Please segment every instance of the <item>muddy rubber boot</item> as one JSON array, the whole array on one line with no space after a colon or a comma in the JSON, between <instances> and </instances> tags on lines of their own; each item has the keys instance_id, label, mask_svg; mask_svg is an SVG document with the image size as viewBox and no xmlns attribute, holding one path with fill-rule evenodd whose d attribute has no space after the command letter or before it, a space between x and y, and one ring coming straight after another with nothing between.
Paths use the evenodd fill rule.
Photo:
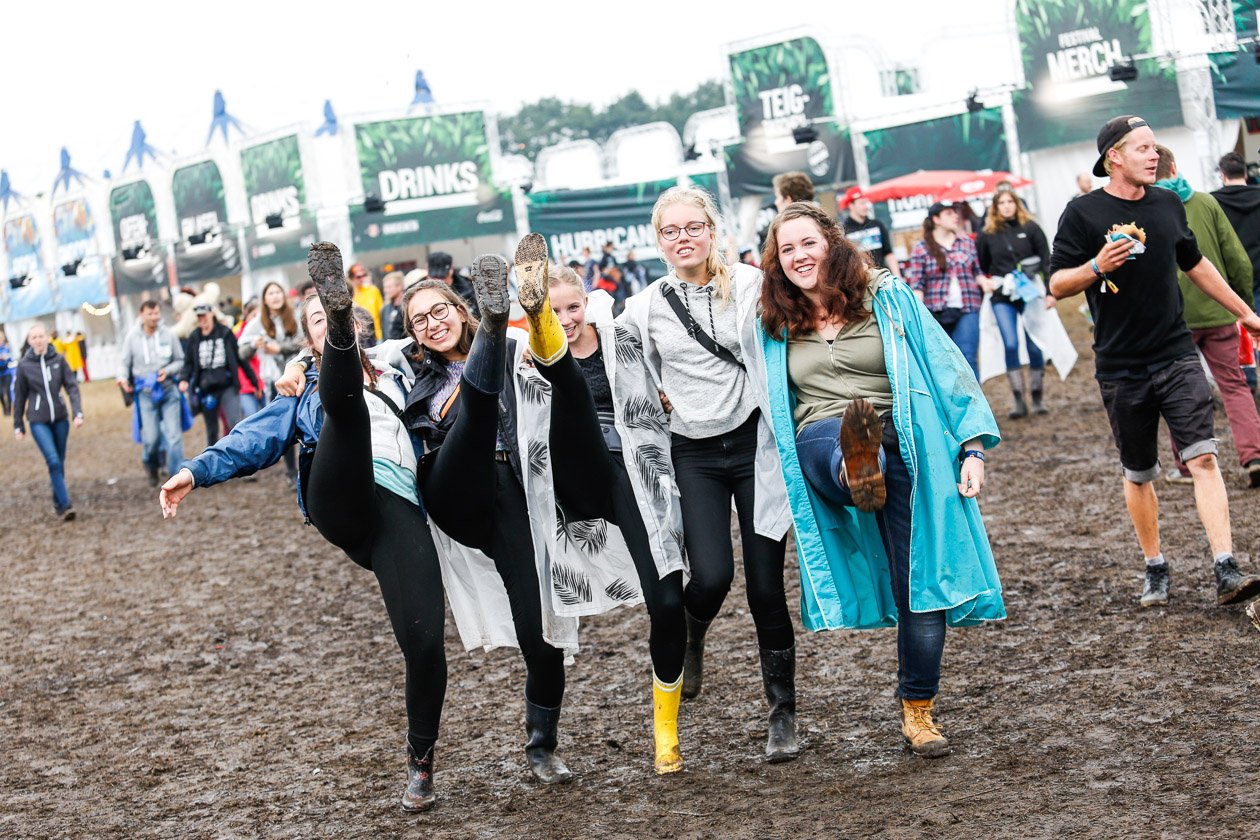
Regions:
<instances>
[{"instance_id":1,"label":"muddy rubber boot","mask_svg":"<svg viewBox=\"0 0 1260 840\"><path fill-rule=\"evenodd\" d=\"M1045 369L1029 369L1029 390L1031 401L1031 407L1033 415L1044 415L1049 413L1043 403L1044 381Z\"/></svg>"},{"instance_id":2,"label":"muddy rubber boot","mask_svg":"<svg viewBox=\"0 0 1260 840\"><path fill-rule=\"evenodd\" d=\"M1228 605L1241 602L1260 594L1260 576L1243 574L1238 569L1234 558L1230 557L1215 562L1214 571L1217 583L1217 597L1218 605Z\"/></svg>"},{"instance_id":3,"label":"muddy rubber boot","mask_svg":"<svg viewBox=\"0 0 1260 840\"><path fill-rule=\"evenodd\" d=\"M883 426L879 415L867 400L857 397L849 404L843 415L839 437L843 474L839 477L842 485L848 488L855 507L866 512L873 512L882 509L886 500L886 492L881 461Z\"/></svg>"},{"instance_id":4,"label":"muddy rubber boot","mask_svg":"<svg viewBox=\"0 0 1260 840\"><path fill-rule=\"evenodd\" d=\"M1024 400L1023 373L1022 368L1014 371L1008 371L1008 379L1013 395L1013 408L1008 414L1008 419L1020 419L1026 417L1028 413L1028 408Z\"/></svg>"},{"instance_id":5,"label":"muddy rubber boot","mask_svg":"<svg viewBox=\"0 0 1260 840\"><path fill-rule=\"evenodd\" d=\"M490 326L496 329L504 329L509 318L510 310L510 295L508 285L508 263L499 255L483 255L476 260L471 271L474 290L482 323L489 322Z\"/></svg>"},{"instance_id":6,"label":"muddy rubber boot","mask_svg":"<svg viewBox=\"0 0 1260 840\"><path fill-rule=\"evenodd\" d=\"M356 333L353 315L353 296L346 282L341 253L334 243L320 242L313 245L308 252L308 272L326 313L327 325L326 339L336 348L345 350L356 346Z\"/></svg>"},{"instance_id":7,"label":"muddy rubber boot","mask_svg":"<svg viewBox=\"0 0 1260 840\"><path fill-rule=\"evenodd\" d=\"M665 775L679 772L684 768L679 743L677 726L682 680L681 676L672 683L664 683L653 672L654 728L655 756L654 765L657 775Z\"/></svg>"},{"instance_id":8,"label":"muddy rubber boot","mask_svg":"<svg viewBox=\"0 0 1260 840\"><path fill-rule=\"evenodd\" d=\"M552 708L541 707L526 700L526 728L527 732L526 755L530 769L539 781L547 785L572 781L573 775L560 758L554 754L557 744L557 732L560 707Z\"/></svg>"},{"instance_id":9,"label":"muddy rubber boot","mask_svg":"<svg viewBox=\"0 0 1260 840\"><path fill-rule=\"evenodd\" d=\"M408 743L407 754L407 784L400 803L402 810L409 812L424 812L432 809L437 801L433 781L433 766L434 752L433 747L429 747L423 756L418 756L414 748Z\"/></svg>"},{"instance_id":10,"label":"muddy rubber boot","mask_svg":"<svg viewBox=\"0 0 1260 840\"><path fill-rule=\"evenodd\" d=\"M1169 567L1167 562L1155 565L1147 565L1145 575L1144 589L1140 597L1140 606L1147 607L1164 605L1168 602L1170 577Z\"/></svg>"},{"instance_id":11,"label":"muddy rubber boot","mask_svg":"<svg viewBox=\"0 0 1260 840\"><path fill-rule=\"evenodd\" d=\"M683 683L681 691L682 699L693 699L701 693L703 680L703 661L705 646L705 638L711 622L703 622L694 618L689 612L685 611L687 635L683 672Z\"/></svg>"},{"instance_id":12,"label":"muddy rubber boot","mask_svg":"<svg viewBox=\"0 0 1260 840\"><path fill-rule=\"evenodd\" d=\"M947 755L952 751L949 742L932 719L933 699L919 700L900 699L902 716L901 724L902 732L909 747L917 755L927 758L933 758Z\"/></svg>"},{"instance_id":13,"label":"muddy rubber boot","mask_svg":"<svg viewBox=\"0 0 1260 840\"><path fill-rule=\"evenodd\" d=\"M567 352L568 342L564 330L550 305L548 292L549 276L549 259L545 240L539 233L529 233L518 244L514 257L518 286L518 299L528 318L529 346L535 365L552 366Z\"/></svg>"},{"instance_id":14,"label":"muddy rubber boot","mask_svg":"<svg viewBox=\"0 0 1260 840\"><path fill-rule=\"evenodd\" d=\"M768 721L768 736L765 754L767 763L779 763L795 759L801 751L796 731L795 658L795 645L785 650L774 651L763 648L759 650L763 681L767 700L770 706Z\"/></svg>"}]
</instances>

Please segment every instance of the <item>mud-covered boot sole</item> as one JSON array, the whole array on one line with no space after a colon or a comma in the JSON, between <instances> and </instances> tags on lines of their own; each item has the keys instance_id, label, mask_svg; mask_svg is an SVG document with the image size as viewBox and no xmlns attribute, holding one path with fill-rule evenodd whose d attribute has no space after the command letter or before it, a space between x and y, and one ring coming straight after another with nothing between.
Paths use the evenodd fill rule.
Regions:
<instances>
[{"instance_id":1,"label":"mud-covered boot sole","mask_svg":"<svg viewBox=\"0 0 1260 840\"><path fill-rule=\"evenodd\" d=\"M510 298L508 286L508 263L499 255L483 255L476 260L472 269L472 279L479 309L484 319L502 323L507 321L510 311Z\"/></svg>"},{"instance_id":2,"label":"mud-covered boot sole","mask_svg":"<svg viewBox=\"0 0 1260 840\"><path fill-rule=\"evenodd\" d=\"M881 510L886 501L886 489L879 461L879 454L882 444L882 423L878 414L868 401L859 398L852 401L846 410L842 420L840 435L840 446L843 459L844 481L847 485L855 507L867 513Z\"/></svg>"},{"instance_id":3,"label":"mud-covered boot sole","mask_svg":"<svg viewBox=\"0 0 1260 840\"><path fill-rule=\"evenodd\" d=\"M528 233L518 244L514 258L518 287L518 299L523 309L530 315L538 315L547 299L549 263L546 242L542 235L535 233Z\"/></svg>"},{"instance_id":4,"label":"mud-covered boot sole","mask_svg":"<svg viewBox=\"0 0 1260 840\"><path fill-rule=\"evenodd\" d=\"M318 242L310 248L307 262L308 272L326 312L330 319L335 313L350 312L353 305L353 295L346 281L341 252L335 244L328 242Z\"/></svg>"}]
</instances>

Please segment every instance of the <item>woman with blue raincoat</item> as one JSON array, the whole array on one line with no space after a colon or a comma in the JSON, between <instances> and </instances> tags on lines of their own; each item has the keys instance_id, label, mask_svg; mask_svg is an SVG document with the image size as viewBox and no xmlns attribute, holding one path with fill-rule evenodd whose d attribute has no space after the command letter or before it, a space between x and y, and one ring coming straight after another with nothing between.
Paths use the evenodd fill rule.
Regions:
<instances>
[{"instance_id":1,"label":"woman with blue raincoat","mask_svg":"<svg viewBox=\"0 0 1260 840\"><path fill-rule=\"evenodd\" d=\"M898 626L898 690L903 735L914 753L930 758L947 754L951 746L931 716L938 689L946 626L968 626L1005 618L999 578L976 499L984 483L984 452L1000 441L996 421L965 358L905 284L869 263L846 239L841 229L816 204L794 203L777 216L769 229L764 252L760 326L771 416L794 522L802 582L802 619L810 631Z\"/></svg>"}]
</instances>

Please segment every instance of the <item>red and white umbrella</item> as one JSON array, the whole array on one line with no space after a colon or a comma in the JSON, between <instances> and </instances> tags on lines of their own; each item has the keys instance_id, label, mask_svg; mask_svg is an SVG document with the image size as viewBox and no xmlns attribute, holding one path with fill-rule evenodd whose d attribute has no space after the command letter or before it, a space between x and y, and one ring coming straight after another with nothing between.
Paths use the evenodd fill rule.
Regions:
<instances>
[{"instance_id":1,"label":"red and white umbrella","mask_svg":"<svg viewBox=\"0 0 1260 840\"><path fill-rule=\"evenodd\" d=\"M1021 188L1032 184L1030 180L1002 171L934 170L921 170L875 184L861 191L863 196L875 203L885 202L892 199L926 195L941 201L959 201L993 194L998 183L1009 181L1013 188Z\"/></svg>"}]
</instances>

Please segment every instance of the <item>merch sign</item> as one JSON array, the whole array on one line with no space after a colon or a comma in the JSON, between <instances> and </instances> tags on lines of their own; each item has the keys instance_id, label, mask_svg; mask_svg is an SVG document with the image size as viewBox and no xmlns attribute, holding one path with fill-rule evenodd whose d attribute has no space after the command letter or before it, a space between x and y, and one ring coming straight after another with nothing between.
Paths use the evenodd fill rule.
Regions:
<instances>
[{"instance_id":1,"label":"merch sign","mask_svg":"<svg viewBox=\"0 0 1260 840\"><path fill-rule=\"evenodd\" d=\"M241 273L241 261L236 239L227 225L227 212L222 178L217 164L210 159L175 170L172 177L172 188L179 238L174 248L177 278L181 284L214 280Z\"/></svg>"},{"instance_id":2,"label":"merch sign","mask_svg":"<svg viewBox=\"0 0 1260 840\"><path fill-rule=\"evenodd\" d=\"M868 131L863 134L870 182L874 184L918 170L1010 170L1010 162L1001 109L991 108L937 119Z\"/></svg>"},{"instance_id":3,"label":"merch sign","mask_svg":"<svg viewBox=\"0 0 1260 840\"><path fill-rule=\"evenodd\" d=\"M1016 19L1026 88L1012 94L1022 150L1032 151L1094 140L1104 122L1120 114L1139 114L1156 128L1181 125L1183 120L1175 69L1170 62L1166 67L1151 59L1137 61L1138 78L1128 82L1111 82L1109 68L1130 56L1153 53L1150 18L1147 0L1080 0L1072 3L1037 0L1016 0Z\"/></svg>"},{"instance_id":4,"label":"merch sign","mask_svg":"<svg viewBox=\"0 0 1260 840\"><path fill-rule=\"evenodd\" d=\"M517 228L510 189L493 185L490 148L484 112L473 111L361 123L354 127L363 195L383 202L383 209L369 211L364 207L351 207L351 220L356 250L374 250L513 232Z\"/></svg>"},{"instance_id":5,"label":"merch sign","mask_svg":"<svg viewBox=\"0 0 1260 840\"><path fill-rule=\"evenodd\" d=\"M728 54L731 78L731 88L738 117L740 131L746 143L757 143L773 153L787 151L796 145L792 136L793 130L812 124L816 121L834 118L834 101L828 64L823 50L813 37L803 37Z\"/></svg>"},{"instance_id":6,"label":"merch sign","mask_svg":"<svg viewBox=\"0 0 1260 840\"><path fill-rule=\"evenodd\" d=\"M148 295L168 284L166 254L159 241L156 209L152 191L147 181L141 180L115 187L110 194L110 212L117 253L113 262L115 295L133 294Z\"/></svg>"},{"instance_id":7,"label":"merch sign","mask_svg":"<svg viewBox=\"0 0 1260 840\"><path fill-rule=\"evenodd\" d=\"M314 214L306 209L307 196L298 138L293 134L245 148L241 152L241 163L250 219L246 232L246 244L251 267L257 269L305 261L309 248L318 240Z\"/></svg>"}]
</instances>

